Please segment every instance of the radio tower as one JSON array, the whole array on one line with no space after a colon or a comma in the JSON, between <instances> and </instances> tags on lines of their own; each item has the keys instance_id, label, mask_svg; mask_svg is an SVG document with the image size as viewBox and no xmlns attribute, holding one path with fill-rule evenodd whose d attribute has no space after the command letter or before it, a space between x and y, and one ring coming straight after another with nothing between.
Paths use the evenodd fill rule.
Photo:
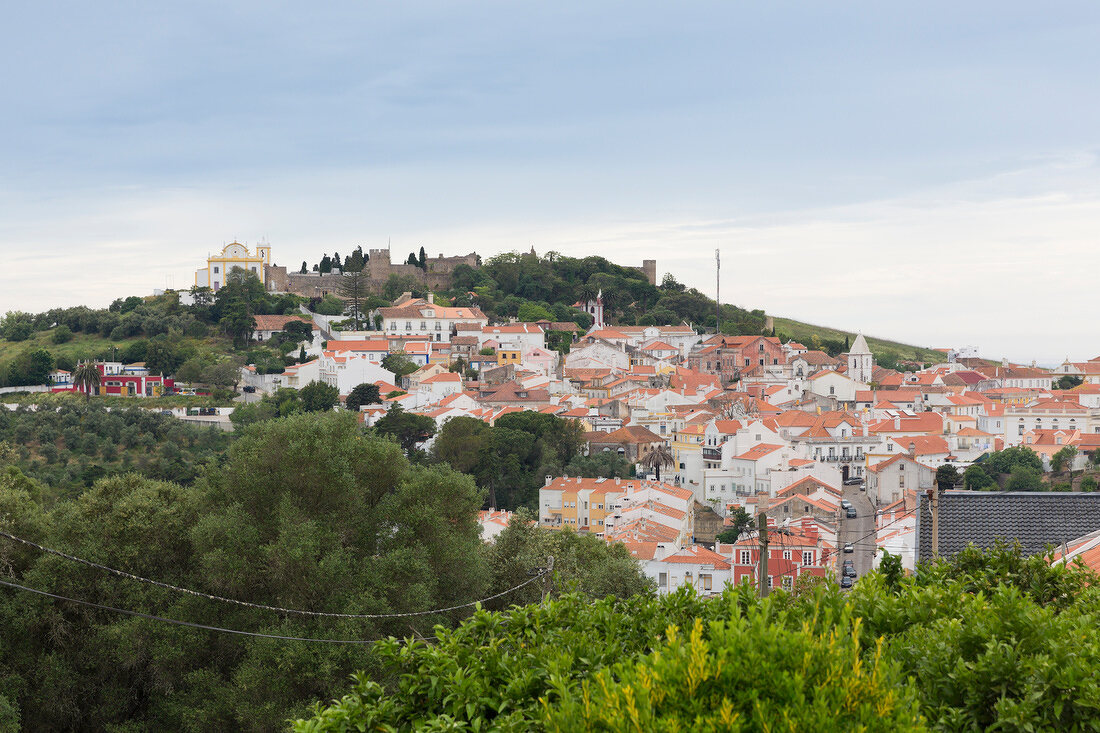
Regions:
<instances>
[{"instance_id":1,"label":"radio tower","mask_svg":"<svg viewBox=\"0 0 1100 733\"><path fill-rule=\"evenodd\" d=\"M721 334L720 325L720 250L716 248L715 252L716 264L716 335Z\"/></svg>"}]
</instances>

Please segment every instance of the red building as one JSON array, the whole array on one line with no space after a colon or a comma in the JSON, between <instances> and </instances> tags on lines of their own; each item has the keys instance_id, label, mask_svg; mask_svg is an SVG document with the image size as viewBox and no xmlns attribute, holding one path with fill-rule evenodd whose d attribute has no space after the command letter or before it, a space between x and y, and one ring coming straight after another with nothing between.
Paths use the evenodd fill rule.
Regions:
<instances>
[{"instance_id":1,"label":"red building","mask_svg":"<svg viewBox=\"0 0 1100 733\"><path fill-rule=\"evenodd\" d=\"M158 375L151 375L143 362L127 365L116 362L97 362L95 365L100 374L100 385L97 394L104 395L143 397L155 397L172 392L175 380ZM69 385L67 391L86 392L81 386Z\"/></svg>"},{"instance_id":2,"label":"red building","mask_svg":"<svg viewBox=\"0 0 1100 733\"><path fill-rule=\"evenodd\" d=\"M835 560L835 549L825 542L812 522L792 522L789 529L779 530L770 525L768 531L768 588L779 588L792 589L800 575L826 576ZM732 545L716 544L715 551L733 561L732 581L735 586L744 580L756 583L760 557L760 541L756 531L748 537L744 537Z\"/></svg>"}]
</instances>

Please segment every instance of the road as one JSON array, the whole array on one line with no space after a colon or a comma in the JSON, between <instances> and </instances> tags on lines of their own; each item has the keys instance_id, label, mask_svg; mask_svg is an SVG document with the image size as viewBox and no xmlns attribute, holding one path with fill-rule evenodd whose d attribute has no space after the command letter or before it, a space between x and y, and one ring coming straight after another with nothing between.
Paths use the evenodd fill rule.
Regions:
<instances>
[{"instance_id":1,"label":"road","mask_svg":"<svg viewBox=\"0 0 1100 733\"><path fill-rule=\"evenodd\" d=\"M849 519L842 508L841 512L839 544L841 548L847 543L852 543L855 551L850 554L841 553L837 565L838 578L845 559L852 559L858 576L861 577L872 569L874 564L875 534L874 509L865 492L860 491L858 486L845 486L843 496L853 505L857 512L857 517Z\"/></svg>"}]
</instances>

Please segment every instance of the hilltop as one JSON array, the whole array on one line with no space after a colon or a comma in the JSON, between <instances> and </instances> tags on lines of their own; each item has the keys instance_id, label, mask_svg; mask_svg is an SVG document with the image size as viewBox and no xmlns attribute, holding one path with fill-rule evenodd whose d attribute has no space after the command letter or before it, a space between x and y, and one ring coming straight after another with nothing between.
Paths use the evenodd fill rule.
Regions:
<instances>
[{"instance_id":1,"label":"hilltop","mask_svg":"<svg viewBox=\"0 0 1100 733\"><path fill-rule=\"evenodd\" d=\"M894 354L894 360L936 363L945 361L946 353L930 348L922 347L864 334L870 348L875 355L878 363L890 361L889 355ZM811 324L784 317L774 317L773 321L776 332L790 337L812 348L815 335L821 341L842 341L847 337L853 337L856 332L843 330Z\"/></svg>"}]
</instances>

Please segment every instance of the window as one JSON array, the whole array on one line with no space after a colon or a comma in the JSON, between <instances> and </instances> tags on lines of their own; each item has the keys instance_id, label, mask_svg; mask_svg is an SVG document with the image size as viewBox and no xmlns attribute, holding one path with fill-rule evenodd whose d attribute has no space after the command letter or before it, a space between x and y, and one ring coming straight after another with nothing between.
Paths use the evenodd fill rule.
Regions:
<instances>
[{"instance_id":1,"label":"window","mask_svg":"<svg viewBox=\"0 0 1100 733\"><path fill-rule=\"evenodd\" d=\"M257 268L256 266L252 266L251 269L253 273L257 273Z\"/></svg>"},{"instance_id":2,"label":"window","mask_svg":"<svg viewBox=\"0 0 1100 733\"><path fill-rule=\"evenodd\" d=\"M750 551L746 550L740 550L740 565L747 565L751 563L751 555Z\"/></svg>"},{"instance_id":3,"label":"window","mask_svg":"<svg viewBox=\"0 0 1100 733\"><path fill-rule=\"evenodd\" d=\"M213 270L214 274L218 274L219 272L219 268L218 266L214 266Z\"/></svg>"},{"instance_id":4,"label":"window","mask_svg":"<svg viewBox=\"0 0 1100 733\"><path fill-rule=\"evenodd\" d=\"M812 565L814 562L814 553L811 551L803 551L802 556L802 564L805 566Z\"/></svg>"},{"instance_id":5,"label":"window","mask_svg":"<svg viewBox=\"0 0 1100 733\"><path fill-rule=\"evenodd\" d=\"M792 558L792 551L790 550L783 550L782 556L784 560L791 560Z\"/></svg>"},{"instance_id":6,"label":"window","mask_svg":"<svg viewBox=\"0 0 1100 733\"><path fill-rule=\"evenodd\" d=\"M835 388L834 386L830 386L829 391L830 395L834 395L835 393Z\"/></svg>"},{"instance_id":7,"label":"window","mask_svg":"<svg viewBox=\"0 0 1100 733\"><path fill-rule=\"evenodd\" d=\"M667 587L667 572L660 572L658 578L658 585L661 587Z\"/></svg>"},{"instance_id":8,"label":"window","mask_svg":"<svg viewBox=\"0 0 1100 733\"><path fill-rule=\"evenodd\" d=\"M701 574L700 578L702 582L702 588L707 591L712 590L712 574Z\"/></svg>"},{"instance_id":9,"label":"window","mask_svg":"<svg viewBox=\"0 0 1100 733\"><path fill-rule=\"evenodd\" d=\"M786 589L792 589L793 580L790 576L782 576L782 587Z\"/></svg>"},{"instance_id":10,"label":"window","mask_svg":"<svg viewBox=\"0 0 1100 733\"><path fill-rule=\"evenodd\" d=\"M410 321L406 321L405 325L405 329L407 330L411 330L411 323Z\"/></svg>"},{"instance_id":11,"label":"window","mask_svg":"<svg viewBox=\"0 0 1100 733\"><path fill-rule=\"evenodd\" d=\"M767 578L767 586L769 589L773 588L773 577L769 575Z\"/></svg>"}]
</instances>

